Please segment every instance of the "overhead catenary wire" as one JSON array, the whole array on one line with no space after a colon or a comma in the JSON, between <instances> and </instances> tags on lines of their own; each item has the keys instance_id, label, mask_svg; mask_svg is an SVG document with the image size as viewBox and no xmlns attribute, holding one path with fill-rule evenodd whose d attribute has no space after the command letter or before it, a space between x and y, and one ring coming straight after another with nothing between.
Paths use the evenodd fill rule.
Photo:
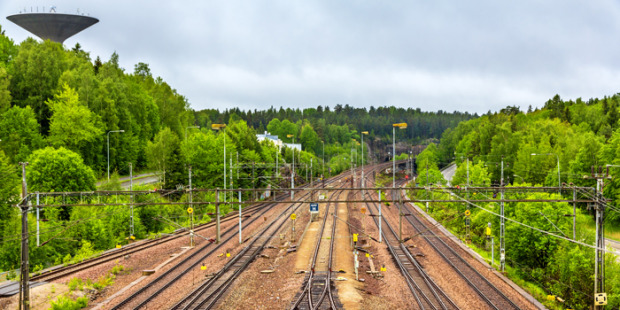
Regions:
<instances>
[{"instance_id":1,"label":"overhead catenary wire","mask_svg":"<svg viewBox=\"0 0 620 310\"><path fill-rule=\"evenodd\" d=\"M599 248L596 246L592 245L579 241L575 240L546 231L518 221L504 216L503 218L506 220L522 226L539 232L545 234L573 243L587 247L592 249L606 251L604 252L615 254L615 251L604 249ZM489 213L501 218L501 215L491 210L487 209L472 202L456 194L453 195L459 199L459 200ZM449 194L453 192L445 190L444 191Z\"/></svg>"}]
</instances>

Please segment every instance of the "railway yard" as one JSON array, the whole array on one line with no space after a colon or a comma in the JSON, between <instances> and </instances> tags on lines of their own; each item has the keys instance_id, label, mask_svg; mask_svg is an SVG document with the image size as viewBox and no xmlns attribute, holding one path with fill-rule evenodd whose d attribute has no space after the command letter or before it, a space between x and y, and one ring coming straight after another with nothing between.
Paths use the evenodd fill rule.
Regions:
<instances>
[{"instance_id":1,"label":"railway yard","mask_svg":"<svg viewBox=\"0 0 620 310\"><path fill-rule=\"evenodd\" d=\"M189 247L189 232L184 230L152 240L142 240L74 265L49 269L33 277L30 281L44 283L31 289L32 309L48 309L50 297L67 291L68 283L74 278L95 281L121 265L123 270L115 274L114 282L99 293L90 296L89 309L538 309L542 306L479 258L438 225L429 221L421 209L411 203L379 204L377 192L346 190L359 185L360 179L349 172L330 179L310 190L298 192L293 202L284 194L271 201L258 203L245 207L241 218L234 211L221 219L221 242L215 242L216 228L213 222L195 228L195 247ZM0 299L0 308L17 309L17 296ZM318 201L318 212L310 213L310 201ZM241 219L243 226L242 239L240 243L238 226ZM365 182L368 187L374 186L374 178L368 177ZM400 193L388 193L396 202ZM399 242L399 226L405 239ZM381 166L372 166L366 171L379 170ZM406 182L402 179L397 186L403 186ZM399 217L399 211L410 216ZM355 200L372 202L349 202Z\"/></svg>"}]
</instances>

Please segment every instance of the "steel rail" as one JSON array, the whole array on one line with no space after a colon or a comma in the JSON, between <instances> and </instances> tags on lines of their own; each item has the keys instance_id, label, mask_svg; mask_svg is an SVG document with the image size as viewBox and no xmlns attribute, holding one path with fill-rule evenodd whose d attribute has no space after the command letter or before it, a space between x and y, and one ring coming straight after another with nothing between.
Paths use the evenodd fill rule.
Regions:
<instances>
[{"instance_id":1,"label":"steel rail","mask_svg":"<svg viewBox=\"0 0 620 310\"><path fill-rule=\"evenodd\" d=\"M209 309L216 305L219 300L238 276L247 268L257 254L261 251L264 246L271 238L266 238L264 242L256 247L255 243L284 215L287 214L289 209L293 208L294 204L299 204L294 210L298 209L304 202L293 202L292 205L283 212L258 234L248 246L247 246L219 271L213 278L199 286L174 305L171 309ZM239 262L243 257L246 257L240 266L233 270L230 269ZM284 221L276 227L276 231L280 229L286 221ZM222 283L217 287L213 286L222 279ZM224 279L223 278L227 273L231 273L229 277ZM251 254L246 254L251 251ZM212 289L210 293L207 292Z\"/></svg>"},{"instance_id":2,"label":"steel rail","mask_svg":"<svg viewBox=\"0 0 620 310\"><path fill-rule=\"evenodd\" d=\"M318 255L322 241L324 231L329 213L329 209L332 203L328 203L326 207L325 216L324 216L320 231L317 235L318 237L312 258L310 272L307 282L303 290L296 301L293 305L292 309L298 309L304 298L307 296L308 300L308 304L310 309L316 309L312 299L312 290L311 290L315 274L316 263ZM331 262L332 252L333 247L330 247L330 259L328 267L328 274L331 273ZM333 235L330 239L330 245L333 245L334 240ZM325 289L332 284L326 281L325 285ZM334 192L331 196L337 195L338 192ZM335 227L335 223L331 227ZM324 294L324 290L322 294Z\"/></svg>"},{"instance_id":3,"label":"steel rail","mask_svg":"<svg viewBox=\"0 0 620 310\"><path fill-rule=\"evenodd\" d=\"M102 253L102 255L70 265L50 270L46 272L35 275L30 279L33 281L53 281L92 267L104 263L159 245L190 235L188 231L182 231L176 232L171 235L167 235L154 239L146 239L120 249L116 249ZM258 203L244 209L244 215L252 215L261 208L267 206L269 203ZM215 226L215 222L211 222L196 226L194 232L200 232L206 230ZM236 221L238 218L236 213L232 212L222 217L222 222L226 223L230 221Z\"/></svg>"},{"instance_id":4,"label":"steel rail","mask_svg":"<svg viewBox=\"0 0 620 310\"><path fill-rule=\"evenodd\" d=\"M379 219L373 215L373 220L378 227L381 220L387 228L388 235L384 229L382 233L390 253L396 262L408 285L413 295L421 309L458 309L458 307L447 295L444 291L440 289L428 275L424 271L422 267L411 255L408 250L398 239L398 235L384 216ZM405 265L404 260L410 263L414 268L410 271ZM373 203L366 204L373 207L376 211L377 206ZM404 258L401 258L397 251L401 251ZM417 273L417 281L411 272ZM442 299L446 300L450 306L448 306Z\"/></svg>"},{"instance_id":5,"label":"steel rail","mask_svg":"<svg viewBox=\"0 0 620 310\"><path fill-rule=\"evenodd\" d=\"M483 276L449 245L418 218L415 216L405 216L406 220L440 256L465 280L488 305L495 309L521 309L516 304L487 279ZM403 202L402 207L408 214L413 214L409 208ZM451 255L456 261L451 260L444 252L445 250L450 251ZM420 233L427 231L432 233L434 237L430 238L425 234ZM495 292L494 301L486 295L493 294L490 292ZM487 287L488 293L483 292L481 287ZM463 270L457 266L457 263L462 265ZM465 272L469 272L471 275L465 275ZM438 247L443 247L443 251ZM477 286L474 281L478 282Z\"/></svg>"}]
</instances>

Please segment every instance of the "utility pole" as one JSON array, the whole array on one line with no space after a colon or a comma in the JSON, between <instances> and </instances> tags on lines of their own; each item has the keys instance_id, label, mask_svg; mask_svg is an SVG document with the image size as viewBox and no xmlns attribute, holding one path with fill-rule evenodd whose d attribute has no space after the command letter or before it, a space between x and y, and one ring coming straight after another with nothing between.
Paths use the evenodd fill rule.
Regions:
<instances>
[{"instance_id":1,"label":"utility pole","mask_svg":"<svg viewBox=\"0 0 620 310\"><path fill-rule=\"evenodd\" d=\"M311 183L310 187L313 187L313 158L311 158L310 173L310 177Z\"/></svg>"},{"instance_id":2,"label":"utility pole","mask_svg":"<svg viewBox=\"0 0 620 310\"><path fill-rule=\"evenodd\" d=\"M217 189L216 192L216 243L219 244L220 242L220 211L219 200L220 202L219 195L219 189Z\"/></svg>"},{"instance_id":3,"label":"utility pole","mask_svg":"<svg viewBox=\"0 0 620 310\"><path fill-rule=\"evenodd\" d=\"M381 194L381 190L378 191L379 197L379 243L382 243L382 209Z\"/></svg>"},{"instance_id":4,"label":"utility pole","mask_svg":"<svg viewBox=\"0 0 620 310\"><path fill-rule=\"evenodd\" d=\"M134 235L134 220L133 209L133 205L134 204L130 205L130 240ZM132 163L129 163L130 177L130 191L133 191L133 180L132 167ZM131 198L131 202L133 203L134 201L134 197L132 193Z\"/></svg>"},{"instance_id":5,"label":"utility pole","mask_svg":"<svg viewBox=\"0 0 620 310\"><path fill-rule=\"evenodd\" d=\"M239 242L241 245L242 241L242 203L241 205L242 200L241 191L239 191L238 194L239 206L238 204L239 212Z\"/></svg>"},{"instance_id":6,"label":"utility pole","mask_svg":"<svg viewBox=\"0 0 620 310\"><path fill-rule=\"evenodd\" d=\"M253 160L252 165L252 180L253 190L254 200L256 200L256 191L254 191L255 187L255 163Z\"/></svg>"},{"instance_id":7,"label":"utility pole","mask_svg":"<svg viewBox=\"0 0 620 310\"><path fill-rule=\"evenodd\" d=\"M500 189L501 193L500 214L500 268L501 272L505 272L505 229L504 206L504 166L503 157L502 155L501 164L501 170Z\"/></svg>"},{"instance_id":8,"label":"utility pole","mask_svg":"<svg viewBox=\"0 0 620 310\"><path fill-rule=\"evenodd\" d=\"M604 262L605 250L604 223L605 203L605 199L603 195L604 181L606 179L612 179L609 175L609 166L604 173L602 167L591 167L591 176L587 179L596 179L597 183L596 188L596 202L594 206L596 213L596 235L595 264L594 291L595 309L602 309L601 305L606 305L606 296L604 284L605 276L605 266ZM605 303L598 303L599 299L605 299Z\"/></svg>"},{"instance_id":9,"label":"utility pole","mask_svg":"<svg viewBox=\"0 0 620 310\"><path fill-rule=\"evenodd\" d=\"M194 242L194 215L192 202L193 202L192 180L192 169L191 165L188 166L189 180L189 201L190 205L189 209L193 212L190 212L190 248L194 247L195 243Z\"/></svg>"},{"instance_id":10,"label":"utility pole","mask_svg":"<svg viewBox=\"0 0 620 310\"><path fill-rule=\"evenodd\" d=\"M36 203L37 207L36 208L37 226L37 247L41 246L40 245L40 237L39 233L40 233L39 219L40 213L39 215L40 209L39 211L40 199L40 195L38 191L36 194Z\"/></svg>"},{"instance_id":11,"label":"utility pole","mask_svg":"<svg viewBox=\"0 0 620 310\"><path fill-rule=\"evenodd\" d=\"M26 170L27 162L20 162L22 169L22 203L20 207L21 208L22 224L21 257L21 275L20 298L21 302L19 308L25 310L30 310L29 282L29 240L28 223L27 219L29 207L28 204L28 197L26 175Z\"/></svg>"}]
</instances>

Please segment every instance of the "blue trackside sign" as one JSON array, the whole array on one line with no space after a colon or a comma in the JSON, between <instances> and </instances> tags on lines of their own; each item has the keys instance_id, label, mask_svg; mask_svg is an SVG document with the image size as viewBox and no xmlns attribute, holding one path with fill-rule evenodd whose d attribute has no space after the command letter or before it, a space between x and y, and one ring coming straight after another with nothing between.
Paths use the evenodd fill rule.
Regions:
<instances>
[{"instance_id":1,"label":"blue trackside sign","mask_svg":"<svg viewBox=\"0 0 620 310\"><path fill-rule=\"evenodd\" d=\"M318 203L310 203L310 212L317 212L319 211L318 207L319 207Z\"/></svg>"}]
</instances>

